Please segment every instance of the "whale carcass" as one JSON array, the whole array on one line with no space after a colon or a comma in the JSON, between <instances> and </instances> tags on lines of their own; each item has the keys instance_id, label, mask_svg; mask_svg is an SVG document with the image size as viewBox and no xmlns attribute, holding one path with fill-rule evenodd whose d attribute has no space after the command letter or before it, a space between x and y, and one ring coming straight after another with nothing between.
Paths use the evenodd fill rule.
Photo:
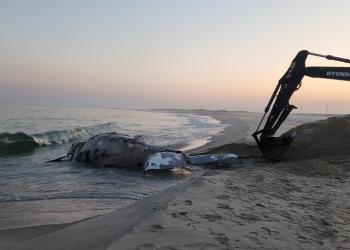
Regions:
<instances>
[{"instance_id":1,"label":"whale carcass","mask_svg":"<svg viewBox=\"0 0 350 250\"><path fill-rule=\"evenodd\" d=\"M67 160L79 162L85 162L98 167L136 168L143 168L144 173L158 171L170 170L178 167L183 168L189 165L208 165L221 163L240 158L235 154L230 153L222 154L209 154L189 156L180 151L169 150L165 148L159 147L145 143L141 136L137 136L133 137L116 133L102 133L94 136L84 142L74 143L66 155L51 161L56 161Z\"/></svg>"},{"instance_id":2,"label":"whale carcass","mask_svg":"<svg viewBox=\"0 0 350 250\"><path fill-rule=\"evenodd\" d=\"M81 162L87 162L98 167L108 167L131 168L142 168L143 165L147 157L151 154L165 150L165 149L147 144L143 141L142 137L138 136L133 137L116 133L102 133L104 134L99 134L92 137L85 142L74 143L68 153L70 160Z\"/></svg>"}]
</instances>

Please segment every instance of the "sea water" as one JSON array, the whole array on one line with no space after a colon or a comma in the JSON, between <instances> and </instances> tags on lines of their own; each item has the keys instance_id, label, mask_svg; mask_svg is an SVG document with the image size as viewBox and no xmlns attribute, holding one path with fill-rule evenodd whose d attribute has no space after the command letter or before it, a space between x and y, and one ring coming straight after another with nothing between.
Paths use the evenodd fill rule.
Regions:
<instances>
[{"instance_id":1,"label":"sea water","mask_svg":"<svg viewBox=\"0 0 350 250\"><path fill-rule=\"evenodd\" d=\"M107 212L143 198L177 183L184 179L166 176L144 177L141 171L128 169L96 168L87 164L71 162L46 162L49 160L65 154L73 142L83 141L96 134L108 132L116 132L133 136L141 135L147 143L155 145L180 149L189 149L207 142L211 136L220 133L225 126L211 117L179 113L168 113L159 111L129 110L106 108L86 108L0 104L0 228L7 228L40 224L61 223L77 220Z\"/></svg>"}]
</instances>

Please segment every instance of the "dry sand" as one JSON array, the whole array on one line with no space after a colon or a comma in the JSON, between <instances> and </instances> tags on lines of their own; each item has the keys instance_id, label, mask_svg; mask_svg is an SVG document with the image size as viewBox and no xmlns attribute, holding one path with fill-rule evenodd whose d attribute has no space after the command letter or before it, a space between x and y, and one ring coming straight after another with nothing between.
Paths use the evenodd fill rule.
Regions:
<instances>
[{"instance_id":1,"label":"dry sand","mask_svg":"<svg viewBox=\"0 0 350 250\"><path fill-rule=\"evenodd\" d=\"M350 135L349 116L333 118L326 121L300 126L292 131L297 131L297 136L290 149L287 160L274 164L259 158L248 158L226 169L213 169L206 171L201 177L195 177L181 184L111 213L70 225L47 226L49 231L45 226L17 229L18 237L14 237L9 230L0 231L0 244L7 245L8 249L350 249ZM213 138L213 143L200 148L197 152L235 152L247 156L260 154L248 139L261 115L251 113L222 111L218 112L197 110L191 112L210 115L234 126L227 127L223 134ZM321 116L311 116L295 115L286 125L284 130L307 121L318 120ZM234 144L222 145L233 141L239 142Z\"/></svg>"}]
</instances>

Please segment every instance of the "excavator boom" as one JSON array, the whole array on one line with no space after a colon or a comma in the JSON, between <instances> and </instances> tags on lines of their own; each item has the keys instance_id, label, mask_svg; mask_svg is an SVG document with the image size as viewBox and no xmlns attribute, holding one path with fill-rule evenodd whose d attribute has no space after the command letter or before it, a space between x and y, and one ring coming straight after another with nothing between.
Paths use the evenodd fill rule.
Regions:
<instances>
[{"instance_id":1,"label":"excavator boom","mask_svg":"<svg viewBox=\"0 0 350 250\"><path fill-rule=\"evenodd\" d=\"M323 57L329 60L333 60L346 63L350 63L349 59L337 57L329 55L323 55L302 50L296 56L293 60L289 68L279 81L264 111L264 114L256 131L252 134L262 152L264 157L271 160L280 160L292 141L294 136L285 136L275 137L273 136L295 107L296 106L290 104L289 101L295 91L297 91L301 86L301 82L304 76L337 80L345 80L350 81L350 67L305 67L306 60L309 55ZM270 111L263 128L261 130L260 128L265 118L269 111Z\"/></svg>"}]
</instances>

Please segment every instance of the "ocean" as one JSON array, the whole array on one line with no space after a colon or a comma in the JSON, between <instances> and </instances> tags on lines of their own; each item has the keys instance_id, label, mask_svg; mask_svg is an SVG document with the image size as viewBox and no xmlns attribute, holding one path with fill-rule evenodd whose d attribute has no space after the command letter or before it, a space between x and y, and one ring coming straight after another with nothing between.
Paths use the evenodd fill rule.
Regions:
<instances>
[{"instance_id":1,"label":"ocean","mask_svg":"<svg viewBox=\"0 0 350 250\"><path fill-rule=\"evenodd\" d=\"M69 222L104 213L136 201L184 180L185 177L161 176L144 177L141 171L126 169L96 168L83 163L69 162L46 162L49 160L65 154L73 142L83 141L96 134L107 132L116 132L133 136L141 135L147 143L155 145L186 150L203 145L209 141L210 137L219 133L224 129L225 125L210 117L197 115L156 111L103 108L87 108L0 104L0 229L31 225Z\"/></svg>"}]
</instances>

